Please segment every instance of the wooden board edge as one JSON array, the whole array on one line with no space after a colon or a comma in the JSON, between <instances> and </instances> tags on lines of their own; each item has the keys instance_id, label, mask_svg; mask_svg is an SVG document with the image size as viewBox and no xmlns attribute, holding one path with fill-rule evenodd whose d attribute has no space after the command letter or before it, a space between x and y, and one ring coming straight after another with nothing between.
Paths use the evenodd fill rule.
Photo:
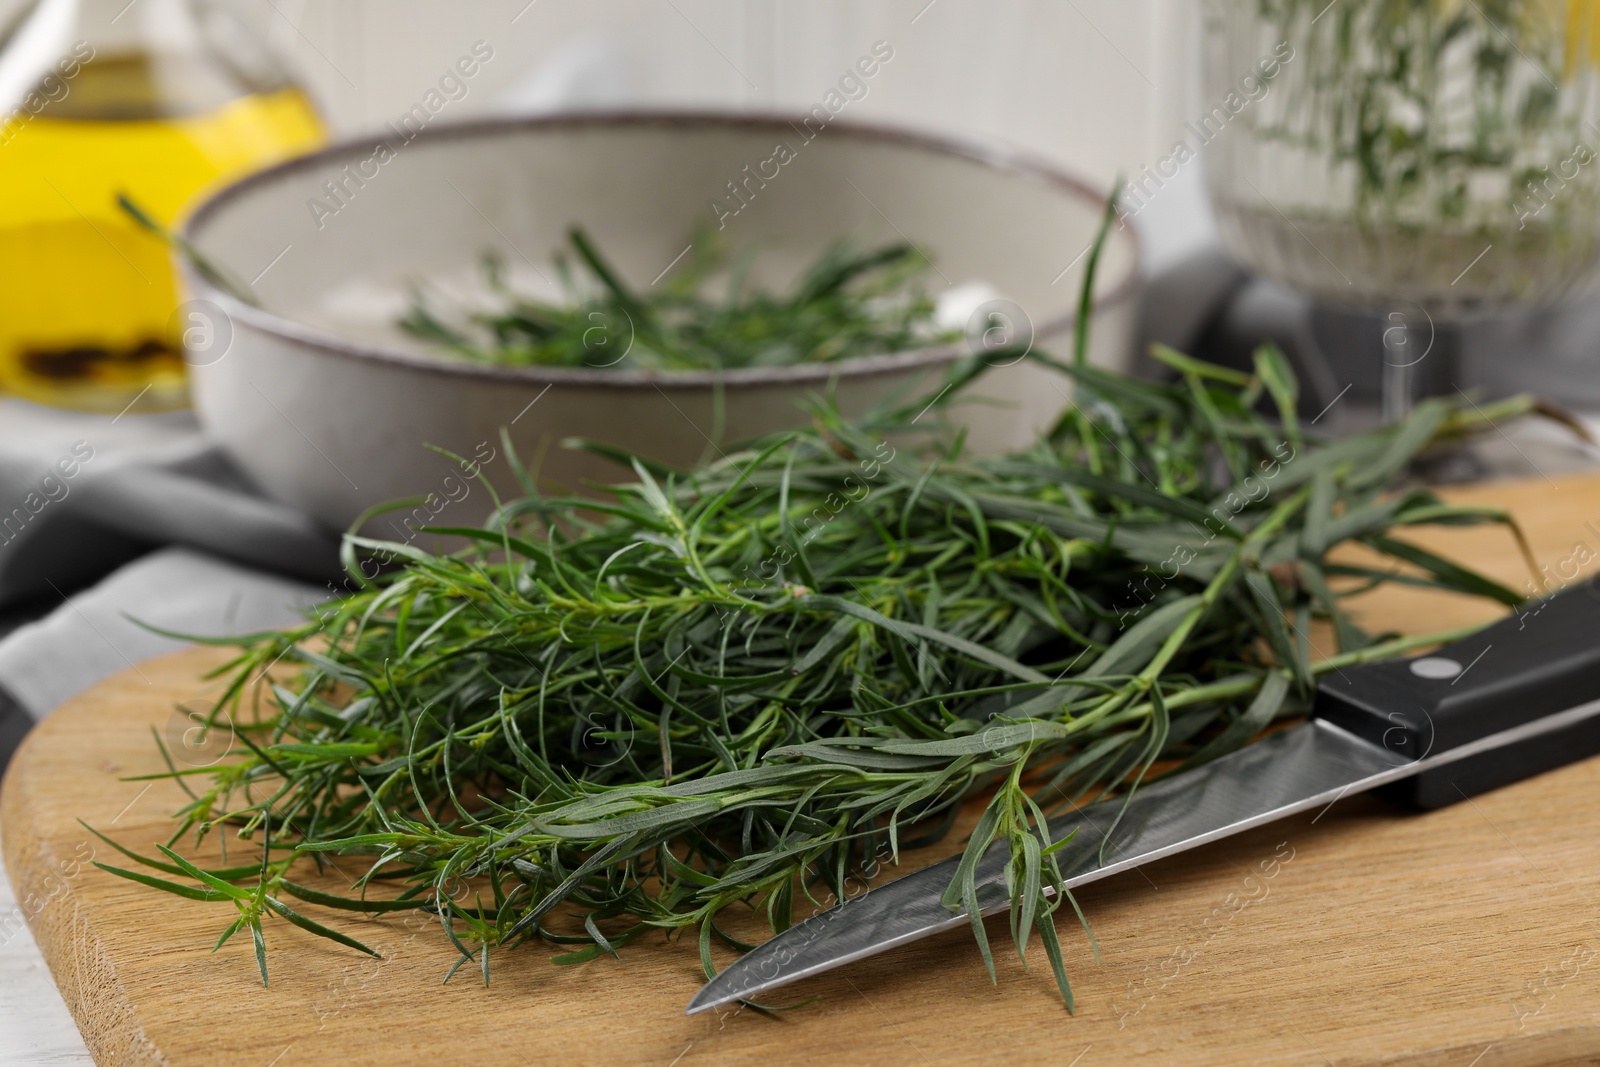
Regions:
<instances>
[{"instance_id":1,"label":"wooden board edge","mask_svg":"<svg viewBox=\"0 0 1600 1067\"><path fill-rule=\"evenodd\" d=\"M69 880L61 875L71 861L55 855L47 842L33 834L13 833L0 836L0 846L18 905L78 1030L96 1064L136 1067L170 1067L170 1062L147 1036L108 954L104 952ZM0 780L0 825L21 826L37 824L22 775L11 773ZM12 768L24 765L39 735L54 731L48 721L33 728L13 758ZM67 945L81 946L74 952L60 951Z\"/></svg>"},{"instance_id":2,"label":"wooden board edge","mask_svg":"<svg viewBox=\"0 0 1600 1067\"><path fill-rule=\"evenodd\" d=\"M1378 1060L1359 1060L1362 1067L1496 1067L1592 1067L1596 1062L1596 1030L1592 1027L1565 1027L1544 1032L1523 1034L1487 1045L1460 1045ZM1351 1062L1336 1053L1338 1063Z\"/></svg>"}]
</instances>

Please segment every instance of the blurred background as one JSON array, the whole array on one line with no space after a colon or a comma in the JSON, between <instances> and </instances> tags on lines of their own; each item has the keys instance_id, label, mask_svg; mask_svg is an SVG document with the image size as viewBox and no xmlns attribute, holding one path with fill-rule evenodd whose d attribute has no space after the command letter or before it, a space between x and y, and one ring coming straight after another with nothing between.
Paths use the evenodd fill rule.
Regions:
<instances>
[{"instance_id":1,"label":"blurred background","mask_svg":"<svg viewBox=\"0 0 1600 1067\"><path fill-rule=\"evenodd\" d=\"M947 134L1048 157L1108 190L1116 174L1135 174L1169 149L1194 94L1196 10L1173 0L1016 3L993 9L955 0L852 3L718 2L714 0L473 0L444 6L419 0L0 0L0 95L10 116L0 177L0 268L14 277L0 294L0 348L10 336L12 352L0 361L0 390L44 402L116 413L150 381L136 411L158 410L184 403L180 347L164 320L177 301L166 278L165 251L114 205L115 195L126 192L162 224L173 224L200 194L250 170L333 140L384 129L453 78L438 124L494 115L613 109L737 109L798 114L818 105L876 41L893 51L893 66L848 104L848 119ZM1208 238L1197 172L1160 197L1140 222L1152 235L1146 270L1157 271ZM468 51L487 57L468 79L450 73ZM104 338L85 343L87 319L97 319Z\"/></svg>"},{"instance_id":2,"label":"blurred background","mask_svg":"<svg viewBox=\"0 0 1600 1067\"><path fill-rule=\"evenodd\" d=\"M1471 386L1495 393L1525 388L1559 396L1575 408L1600 408L1600 380L1590 362L1600 314L1581 294L1559 311L1500 308L1440 331L1426 297L1389 308L1324 306L1290 270L1253 283L1239 266L1237 225L1232 257L1223 250L1204 175L1223 163L1197 133L1280 26L1245 33L1218 22L1258 5L1172 0L805 0L458 0L203 0L196 5L209 40L267 88L281 83L261 71L277 57L289 85L300 87L315 116L262 115L260 142L172 178L170 189L145 193L156 213L171 221L198 189L320 142L380 129L414 107L477 41L493 52L438 121L580 109L696 108L798 113L816 105L872 42L887 41L896 58L844 117L944 133L1045 157L1107 189L1122 175L1131 219L1143 241L1147 312L1139 343L1162 339L1220 361L1239 362L1266 335L1286 346L1308 384L1308 403L1346 396L1342 412L1375 407L1394 342L1435 354L1424 390ZM131 333L98 353L73 344L35 359L37 374L0 367L0 386L17 395L116 412L129 400L129 383L159 382L137 410L182 404L182 366L162 341ZM0 27L49 6L79 26L56 37L115 45L126 34L166 34L173 0L101 0L39 5L32 0L0 0ZM1397 6L1454 18L1476 11L1521 54L1536 51L1535 35L1511 25L1517 7L1593 13L1585 3L1472 4L1408 0ZM0 269L51 278L71 268L72 247L55 241L46 255L36 243L22 255L0 259ZM52 291L14 282L0 298L0 320L55 314ZM46 205L0 204L0 231L34 211L78 221L70 190L42 191ZM1336 3L1264 5L1291 22L1305 8L1298 34L1331 28L1342 13ZM55 388L87 361L103 363L101 397ZM0 92L18 93L38 71L0 66ZM139 264L164 253L138 240L118 254ZM86 88L49 107L61 115L93 103ZM168 70L163 92L189 93L194 77ZM1359 24L1392 35L1396 62L1408 54L1402 28ZM100 242L128 220L96 217ZM1195 158L1170 166L1178 144L1193 146ZM1592 25L1564 30L1589 46ZM145 312L152 321L172 297L161 296ZM1394 7L1361 0L1350 12ZM1267 168L1297 182L1294 167Z\"/></svg>"}]
</instances>

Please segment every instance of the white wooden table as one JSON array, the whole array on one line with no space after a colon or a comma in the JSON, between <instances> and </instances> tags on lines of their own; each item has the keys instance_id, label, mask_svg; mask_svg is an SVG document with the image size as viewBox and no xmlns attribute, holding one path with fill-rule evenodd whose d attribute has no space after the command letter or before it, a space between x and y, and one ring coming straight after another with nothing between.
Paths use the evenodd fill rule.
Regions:
<instances>
[{"instance_id":1,"label":"white wooden table","mask_svg":"<svg viewBox=\"0 0 1600 1067\"><path fill-rule=\"evenodd\" d=\"M22 914L3 866L0 862L0 1067L92 1067L93 1062L25 924L18 927Z\"/></svg>"}]
</instances>

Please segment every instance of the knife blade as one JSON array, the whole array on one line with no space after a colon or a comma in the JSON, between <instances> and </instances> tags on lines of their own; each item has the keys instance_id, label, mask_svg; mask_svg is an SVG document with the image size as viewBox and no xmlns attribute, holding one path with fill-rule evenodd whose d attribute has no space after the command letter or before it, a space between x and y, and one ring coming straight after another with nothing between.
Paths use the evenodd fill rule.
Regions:
<instances>
[{"instance_id":1,"label":"knife blade","mask_svg":"<svg viewBox=\"0 0 1600 1067\"><path fill-rule=\"evenodd\" d=\"M1393 799L1432 809L1600 752L1600 585L1590 582L1537 603L1537 610L1515 615L1426 656L1341 669L1319 685L1313 716L1206 765L1154 782L1127 799L1113 798L1049 821L1051 841L1075 833L1059 856L1067 890L1360 792L1385 787ZM941 899L960 859L955 856L878 887L800 922L740 958L704 986L685 1009L689 1015L738 1001L969 922L966 912L945 907ZM985 854L977 869L978 907L987 916L1010 908L1004 877L1010 851L999 842Z\"/></svg>"}]
</instances>

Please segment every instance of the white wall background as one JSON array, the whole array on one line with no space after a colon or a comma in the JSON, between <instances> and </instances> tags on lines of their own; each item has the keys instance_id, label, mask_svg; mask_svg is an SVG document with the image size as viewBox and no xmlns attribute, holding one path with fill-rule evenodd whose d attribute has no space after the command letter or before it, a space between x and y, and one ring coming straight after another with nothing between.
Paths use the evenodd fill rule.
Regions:
<instances>
[{"instance_id":1,"label":"white wall background","mask_svg":"<svg viewBox=\"0 0 1600 1067\"><path fill-rule=\"evenodd\" d=\"M1023 148L1052 158L1107 188L1118 173L1133 173L1169 152L1186 114L1195 69L1195 4L1183 0L453 0L263 0L272 38L290 57L338 133L352 133L394 118L417 101L455 59L481 38L496 54L446 117L463 118L492 109L508 92L547 106L558 99L603 104L792 110L813 106L876 40L889 41L896 53L845 117L905 124ZM1157 252L1193 239L1194 214L1205 215L1197 195L1180 194L1142 223L1162 231Z\"/></svg>"},{"instance_id":2,"label":"white wall background","mask_svg":"<svg viewBox=\"0 0 1600 1067\"><path fill-rule=\"evenodd\" d=\"M299 69L340 129L378 123L413 103L445 67L479 38L494 46L497 55L474 86L475 108L534 68L554 64L576 47L609 41L625 65L630 99L657 105L792 108L814 104L852 62L880 38L894 44L897 56L851 113L997 138L1035 147L1105 177L1166 148L1158 127L1172 127L1188 76L1188 3L1179 0L911 0L498 0L272 0L275 39L293 53Z\"/></svg>"}]
</instances>

